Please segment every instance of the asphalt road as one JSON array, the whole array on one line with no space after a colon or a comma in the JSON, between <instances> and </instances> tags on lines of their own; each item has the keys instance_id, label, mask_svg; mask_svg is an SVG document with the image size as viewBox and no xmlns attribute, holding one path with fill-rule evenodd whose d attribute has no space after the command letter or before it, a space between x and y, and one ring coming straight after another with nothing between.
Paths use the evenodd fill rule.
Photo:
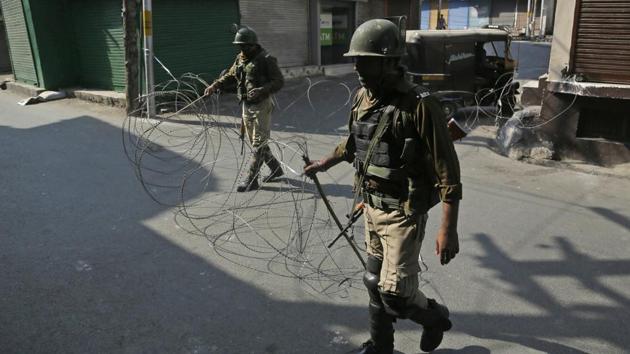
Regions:
<instances>
[{"instance_id":1,"label":"asphalt road","mask_svg":"<svg viewBox=\"0 0 630 354\"><path fill-rule=\"evenodd\" d=\"M156 204L144 191L123 151L121 129L124 118L120 111L70 100L21 107L15 103L22 98L3 91L0 95L0 341L1 353L348 353L367 338L367 296L359 285L339 292L314 291L309 281L296 279L286 268L272 269L279 263L239 252L242 245L261 245L243 240L251 231L227 236L232 244L212 247L207 238L190 234L172 207ZM461 254L447 267L440 266L432 250L439 217L438 207L431 211L423 255L429 269L422 274L422 290L449 306L454 324L437 353L621 353L630 347L627 329L630 325L630 181L513 161L492 152L488 127L479 126L473 135L456 145L462 168L464 191L460 217ZM311 86L303 82L293 84L279 95L273 136L282 142L301 137L308 141L311 158L327 153L344 132L346 88L335 82ZM317 207L318 227L325 231L325 211L319 199L305 198L293 204L251 204L247 212L279 213L262 233L274 232L279 240L290 233L291 208L304 206L305 214ZM235 146L222 163L192 184L206 183L207 189L190 189L185 200L220 200L233 185ZM347 209L352 174L350 165L340 165L319 177L340 215ZM418 353L419 327L405 320L396 324L396 349L402 353ZM284 185L276 182L252 196L229 197L262 202L271 200ZM346 246L332 256L341 266L356 267L356 261ZM175 161L194 160L163 140L162 149ZM287 157L288 166L300 168L298 159ZM167 123L165 129L182 130L181 125ZM293 183L300 185L301 177L289 174ZM225 104L223 112L234 112L236 107ZM162 196L155 185L146 188ZM238 142L230 130L227 140ZM353 79L346 80L349 88L356 84Z\"/></svg>"}]
</instances>

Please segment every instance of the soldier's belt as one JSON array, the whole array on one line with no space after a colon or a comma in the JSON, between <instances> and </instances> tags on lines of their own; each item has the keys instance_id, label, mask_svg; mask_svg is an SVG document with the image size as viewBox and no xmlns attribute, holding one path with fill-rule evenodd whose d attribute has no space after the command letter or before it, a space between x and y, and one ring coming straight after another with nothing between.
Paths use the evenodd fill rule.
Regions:
<instances>
[{"instance_id":1,"label":"soldier's belt","mask_svg":"<svg viewBox=\"0 0 630 354\"><path fill-rule=\"evenodd\" d=\"M404 210L404 203L400 199L389 196L373 191L367 191L363 191L364 202L370 206L379 209L387 211L390 210Z\"/></svg>"}]
</instances>

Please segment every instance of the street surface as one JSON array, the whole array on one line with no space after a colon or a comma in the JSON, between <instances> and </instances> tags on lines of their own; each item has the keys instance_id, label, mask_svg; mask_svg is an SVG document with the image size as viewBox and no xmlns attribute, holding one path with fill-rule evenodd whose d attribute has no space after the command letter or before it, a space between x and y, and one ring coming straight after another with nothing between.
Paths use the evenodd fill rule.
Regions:
<instances>
[{"instance_id":1,"label":"street surface","mask_svg":"<svg viewBox=\"0 0 630 354\"><path fill-rule=\"evenodd\" d=\"M145 192L122 148L122 111L70 100L64 100L23 107L15 103L24 97L0 91L0 319L0 353L349 353L367 339L367 294L358 283L342 295L316 291L294 277L269 271L270 260L217 251L206 238L189 234L172 208L155 203ZM459 227L461 253L447 266L440 266L434 254L434 238L439 221L439 207L431 211L422 256L428 268L422 275L421 290L449 306L454 326L436 353L622 353L630 347L630 180L521 163L496 154L492 149L491 127L480 125L473 134L455 145L460 158L464 189ZM316 159L328 153L346 130L347 88L336 81L309 87L306 81L291 83L279 94L272 135L279 140L301 136L308 142L309 156ZM351 196L352 168L344 163L318 176L340 215L345 214ZM399 353L419 353L420 329L408 320L396 323L396 348ZM209 176L211 187L186 199L219 197L234 179L234 170L217 165ZM279 238L289 234L289 217L276 219L271 227ZM356 267L358 262L347 247L335 257L341 264ZM257 201L271 196L284 182L264 186L256 195ZM305 209L317 204L319 218L326 214L320 199L301 201ZM231 97L224 97L223 114L239 112ZM350 90L358 84L352 76L344 80ZM283 207L259 205L257 211ZM287 173L293 181L303 181L302 177ZM299 172L299 160L289 164ZM177 149L166 151L180 159ZM168 122L165 127L183 127Z\"/></svg>"}]
</instances>

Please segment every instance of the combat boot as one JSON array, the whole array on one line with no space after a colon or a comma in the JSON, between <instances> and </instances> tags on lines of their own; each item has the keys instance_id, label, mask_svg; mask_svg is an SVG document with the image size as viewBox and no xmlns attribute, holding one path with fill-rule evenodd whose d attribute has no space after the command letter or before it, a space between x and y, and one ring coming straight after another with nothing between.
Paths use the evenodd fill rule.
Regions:
<instances>
[{"instance_id":1,"label":"combat boot","mask_svg":"<svg viewBox=\"0 0 630 354\"><path fill-rule=\"evenodd\" d=\"M260 188L260 186L257 180L257 178L249 179L249 178L237 186L237 192L245 192L253 190L256 190Z\"/></svg>"},{"instance_id":2,"label":"combat boot","mask_svg":"<svg viewBox=\"0 0 630 354\"><path fill-rule=\"evenodd\" d=\"M359 350L358 354L393 354L393 348L390 350L385 350L376 346L372 340L368 340L367 342L363 343L360 349Z\"/></svg>"},{"instance_id":3,"label":"combat boot","mask_svg":"<svg viewBox=\"0 0 630 354\"><path fill-rule=\"evenodd\" d=\"M443 338L443 333L451 329L452 325L451 321L449 319L449 312L447 307L438 303L433 299L428 299L428 309L417 309L408 317L415 322L423 326L423 331L420 343L420 349L425 352L429 352L435 350L440 345Z\"/></svg>"},{"instance_id":4,"label":"combat boot","mask_svg":"<svg viewBox=\"0 0 630 354\"><path fill-rule=\"evenodd\" d=\"M362 348L359 354L392 354L394 347L394 332L393 323L395 319L394 317L386 313L382 305L376 304L371 301L369 305L369 323L371 339L362 344Z\"/></svg>"},{"instance_id":5,"label":"combat boot","mask_svg":"<svg viewBox=\"0 0 630 354\"><path fill-rule=\"evenodd\" d=\"M284 175L284 171L283 171L279 162L273 155L271 151L268 146L265 146L262 152L264 160L272 173L264 178L263 179L263 183L271 182L276 179Z\"/></svg>"},{"instance_id":6,"label":"combat boot","mask_svg":"<svg viewBox=\"0 0 630 354\"><path fill-rule=\"evenodd\" d=\"M245 192L253 190L259 189L258 177L261 166L263 162L262 155L262 151L258 148L254 153L252 157L252 161L250 165L247 177L242 183L237 186L237 192Z\"/></svg>"}]
</instances>

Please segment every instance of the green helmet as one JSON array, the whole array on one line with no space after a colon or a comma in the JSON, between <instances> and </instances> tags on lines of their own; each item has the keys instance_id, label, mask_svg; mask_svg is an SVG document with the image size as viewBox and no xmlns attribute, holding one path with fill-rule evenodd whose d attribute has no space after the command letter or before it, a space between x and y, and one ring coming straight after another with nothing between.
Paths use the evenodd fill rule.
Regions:
<instances>
[{"instance_id":1,"label":"green helmet","mask_svg":"<svg viewBox=\"0 0 630 354\"><path fill-rule=\"evenodd\" d=\"M403 57L405 50L405 39L397 25L391 21L386 19L372 19L361 24L355 31L351 39L349 50L344 56L349 57L365 56L386 57Z\"/></svg>"},{"instance_id":2,"label":"green helmet","mask_svg":"<svg viewBox=\"0 0 630 354\"><path fill-rule=\"evenodd\" d=\"M258 44L258 41L257 36L254 30L246 26L241 26L237 31L235 35L234 41L231 43L236 44Z\"/></svg>"}]
</instances>

